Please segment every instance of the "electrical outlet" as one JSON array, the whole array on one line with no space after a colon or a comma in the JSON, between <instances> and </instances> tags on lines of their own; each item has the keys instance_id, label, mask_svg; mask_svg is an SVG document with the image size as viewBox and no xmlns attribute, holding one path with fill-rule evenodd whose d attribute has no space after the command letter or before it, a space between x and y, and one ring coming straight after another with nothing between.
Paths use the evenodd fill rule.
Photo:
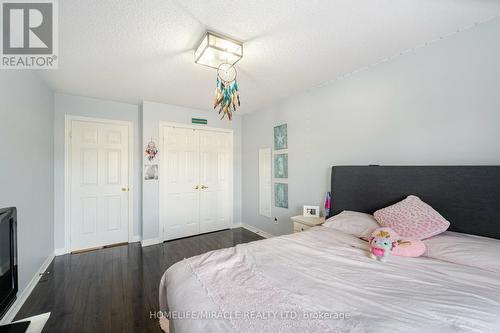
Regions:
<instances>
[{"instance_id":1,"label":"electrical outlet","mask_svg":"<svg viewBox=\"0 0 500 333\"><path fill-rule=\"evenodd\" d=\"M278 218L276 216L274 219L275 224L276 224L280 223L278 222Z\"/></svg>"}]
</instances>

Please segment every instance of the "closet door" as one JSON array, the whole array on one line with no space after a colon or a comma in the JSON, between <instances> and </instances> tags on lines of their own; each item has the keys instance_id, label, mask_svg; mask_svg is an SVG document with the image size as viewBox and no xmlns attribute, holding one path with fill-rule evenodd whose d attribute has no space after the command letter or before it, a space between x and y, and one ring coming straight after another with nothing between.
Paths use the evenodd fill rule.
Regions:
<instances>
[{"instance_id":1,"label":"closet door","mask_svg":"<svg viewBox=\"0 0 500 333\"><path fill-rule=\"evenodd\" d=\"M160 184L161 188L161 203L160 226L163 226L163 239L166 240L184 237L194 235L200 233L199 220L199 203L200 199L199 180L200 169L199 158L199 131L191 129L174 127L163 127L163 140L164 140L161 164Z\"/></svg>"},{"instance_id":2,"label":"closet door","mask_svg":"<svg viewBox=\"0 0 500 333\"><path fill-rule=\"evenodd\" d=\"M233 191L233 158L232 154L233 148L233 133L210 131L200 131L200 232L205 233L230 227L232 223Z\"/></svg>"}]
</instances>

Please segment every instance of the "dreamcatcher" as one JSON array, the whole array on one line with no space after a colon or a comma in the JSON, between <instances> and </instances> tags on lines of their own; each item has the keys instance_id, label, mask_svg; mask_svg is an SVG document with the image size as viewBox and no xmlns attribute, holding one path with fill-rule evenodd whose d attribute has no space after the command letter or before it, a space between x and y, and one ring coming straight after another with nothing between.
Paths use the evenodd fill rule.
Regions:
<instances>
[{"instance_id":1,"label":"dreamcatcher","mask_svg":"<svg viewBox=\"0 0 500 333\"><path fill-rule=\"evenodd\" d=\"M217 85L215 93L214 105L214 109L219 108L219 115L221 115L222 113L221 120L227 115L229 120L232 120L232 114L240 104L240 99L238 90L238 86L236 78L237 74L235 67L228 63L223 63L218 67L217 74Z\"/></svg>"},{"instance_id":2,"label":"dreamcatcher","mask_svg":"<svg viewBox=\"0 0 500 333\"><path fill-rule=\"evenodd\" d=\"M145 150L145 155L148 159L150 161L154 160L157 154L158 154L158 150L153 140L151 138L151 140L148 144Z\"/></svg>"}]
</instances>

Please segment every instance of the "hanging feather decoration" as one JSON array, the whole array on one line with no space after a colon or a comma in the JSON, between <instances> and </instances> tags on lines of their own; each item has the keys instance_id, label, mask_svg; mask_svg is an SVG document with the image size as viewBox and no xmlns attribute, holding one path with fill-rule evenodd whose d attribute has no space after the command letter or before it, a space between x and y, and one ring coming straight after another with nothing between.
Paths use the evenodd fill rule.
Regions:
<instances>
[{"instance_id":1,"label":"hanging feather decoration","mask_svg":"<svg viewBox=\"0 0 500 333\"><path fill-rule=\"evenodd\" d=\"M234 111L236 111L237 106L240 106L239 88L236 79L236 72L233 80L229 81L230 82L221 80L219 74L217 78L214 102L214 109L219 108L218 112L222 119L227 115L228 119L232 121L232 116Z\"/></svg>"}]
</instances>

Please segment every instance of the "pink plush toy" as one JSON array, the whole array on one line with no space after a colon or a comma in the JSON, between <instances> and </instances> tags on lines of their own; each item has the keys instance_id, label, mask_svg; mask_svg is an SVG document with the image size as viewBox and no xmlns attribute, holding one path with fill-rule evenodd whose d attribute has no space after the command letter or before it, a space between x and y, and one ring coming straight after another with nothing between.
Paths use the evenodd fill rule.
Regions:
<instances>
[{"instance_id":1,"label":"pink plush toy","mask_svg":"<svg viewBox=\"0 0 500 333\"><path fill-rule=\"evenodd\" d=\"M382 261L386 261L386 259L390 254L393 248L396 246L397 242L396 237L397 239L396 233L392 229L388 228L378 228L372 233L368 240L370 247L370 257L377 260Z\"/></svg>"}]
</instances>

